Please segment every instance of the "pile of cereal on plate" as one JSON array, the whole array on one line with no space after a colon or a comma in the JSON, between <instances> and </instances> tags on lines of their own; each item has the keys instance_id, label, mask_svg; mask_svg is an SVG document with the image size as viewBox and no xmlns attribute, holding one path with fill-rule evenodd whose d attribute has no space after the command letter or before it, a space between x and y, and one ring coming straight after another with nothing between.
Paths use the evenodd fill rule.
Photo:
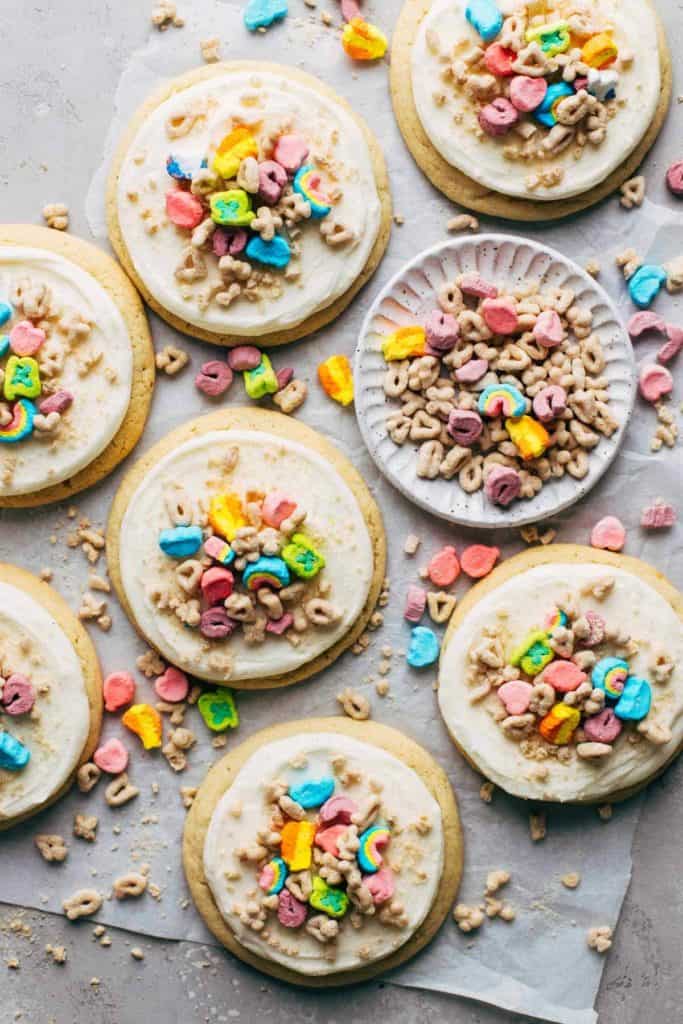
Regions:
<instances>
[{"instance_id":1,"label":"pile of cereal on plate","mask_svg":"<svg viewBox=\"0 0 683 1024\"><path fill-rule=\"evenodd\" d=\"M401 327L383 339L382 352L388 366L383 383L386 397L401 405L386 418L389 437L398 445L418 443L417 476L428 479L456 479L467 494L483 488L489 501L505 506L518 498L533 498L547 481L569 474L579 481L589 472L589 452L605 437L611 436L619 427L609 410L609 388L602 345L592 330L592 311L575 303L575 293L569 288L550 288L540 293L538 281L527 281L508 293L475 273L467 273L439 287L436 306L420 325Z\"/></svg>"},{"instance_id":2,"label":"pile of cereal on plate","mask_svg":"<svg viewBox=\"0 0 683 1024\"><path fill-rule=\"evenodd\" d=\"M283 637L296 647L309 627L324 628L337 622L342 614L329 599L330 585L324 578L325 560L319 544L302 531L307 512L281 491L212 494L206 508L198 501L199 512L180 484L169 489L166 502L171 525L159 532L158 543L166 557L156 580L149 586L149 597L158 609L176 615L188 628L197 629L209 641L225 641L238 629L246 644L262 644L268 636Z\"/></svg>"},{"instance_id":3,"label":"pile of cereal on plate","mask_svg":"<svg viewBox=\"0 0 683 1024\"><path fill-rule=\"evenodd\" d=\"M88 317L75 309L56 306L49 285L34 283L29 277L15 281L11 290L10 301L0 301L0 328L7 333L0 335L0 388L0 439L0 443L16 443L35 435L54 442L61 428L63 417L74 401L72 393L59 385L67 356L77 358L78 376L86 376L103 355L82 347L91 332L92 323Z\"/></svg>"},{"instance_id":4,"label":"pile of cereal on plate","mask_svg":"<svg viewBox=\"0 0 683 1024\"><path fill-rule=\"evenodd\" d=\"M617 48L609 18L601 12L599 2L587 9L570 0L540 3L530 0L505 18L493 0L473 0L465 6L465 16L480 37L481 45L473 46L465 39L452 55L445 55L444 85L471 100L473 132L501 140L504 156L511 161L550 160L571 145L578 160L584 148L602 146L608 133L608 122L616 114L620 70L632 66L635 55ZM529 189L558 184L564 174L561 167L548 167L547 171L534 172L527 183ZM446 92L434 96L435 103L446 103ZM432 39L432 49L439 50L438 38Z\"/></svg>"},{"instance_id":5,"label":"pile of cereal on plate","mask_svg":"<svg viewBox=\"0 0 683 1024\"><path fill-rule=\"evenodd\" d=\"M382 859L392 838L390 823L380 819L381 796L373 793L361 808L346 794L335 791L336 783L331 775L289 786L277 779L265 787L269 818L250 844L235 851L239 859L254 864L258 871L258 885L266 897L233 907L243 924L257 931L264 931L269 913L276 914L281 926L304 930L322 944L334 943L345 924L360 929L364 915L372 915L384 925L401 929L409 923L404 905L395 896L394 872Z\"/></svg>"},{"instance_id":6,"label":"pile of cereal on plate","mask_svg":"<svg viewBox=\"0 0 683 1024\"><path fill-rule=\"evenodd\" d=\"M317 223L324 241L333 248L356 243L355 233L329 215L342 193L334 183L334 168L325 166L326 181L311 159L309 142L298 133L261 130L260 126L238 124L221 140L214 152L193 162L172 154L167 159L167 172L176 184L166 192L166 213L173 225L188 233L188 245L175 272L179 283L192 283L207 277L206 258L216 259L222 280L205 299L226 308L240 298L252 301L281 295L284 282L296 283L300 273L296 265L303 244L302 227L306 221Z\"/></svg>"},{"instance_id":7,"label":"pile of cereal on plate","mask_svg":"<svg viewBox=\"0 0 683 1024\"><path fill-rule=\"evenodd\" d=\"M629 660L639 648L620 626L608 624L603 616L594 610L582 611L576 598L570 595L562 605L553 609L541 628L530 631L526 637L510 636L504 625L485 628L468 652L467 683L470 703L483 702L507 738L519 744L524 757L539 762L551 757L568 764L575 758L596 762L609 757L617 742L634 741L634 730L656 745L668 743L672 733L667 725L647 719L652 705L652 683L630 673ZM648 669L655 684L666 684L675 666L666 654L653 654ZM613 578L607 577L598 585L607 593L613 584Z\"/></svg>"}]
</instances>

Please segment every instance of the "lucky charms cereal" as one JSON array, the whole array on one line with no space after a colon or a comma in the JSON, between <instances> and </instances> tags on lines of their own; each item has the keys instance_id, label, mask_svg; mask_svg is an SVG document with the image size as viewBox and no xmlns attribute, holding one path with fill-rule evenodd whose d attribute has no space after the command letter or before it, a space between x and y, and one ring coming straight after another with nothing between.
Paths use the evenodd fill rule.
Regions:
<instances>
[{"instance_id":1,"label":"lucky charms cereal","mask_svg":"<svg viewBox=\"0 0 683 1024\"><path fill-rule=\"evenodd\" d=\"M442 807L424 783L420 748L406 748L407 739L396 733L396 748L375 744L383 736L366 727L336 732L333 719L322 719L315 730L304 728L311 723L291 723L267 730L257 737L261 743L231 776L229 785L213 812L203 846L204 868L216 905L240 945L258 954L264 970L274 960L300 975L329 975L381 960L411 939L433 906L434 897L453 892L453 872L458 870L459 850L451 850L452 863L445 864ZM200 789L198 804L208 811L208 795ZM190 868L190 886L196 897L198 880Z\"/></svg>"},{"instance_id":2,"label":"lucky charms cereal","mask_svg":"<svg viewBox=\"0 0 683 1024\"><path fill-rule=\"evenodd\" d=\"M453 199L461 200L457 188L436 165L437 155L478 184L496 193L536 203L564 198L581 206L606 194L609 175L622 166L637 146L642 153L650 143L653 123L660 124L668 97L662 84L657 17L651 7L640 0L521 0L511 3L500 0L435 0L417 16L416 5L408 0L396 35L405 45L395 44L392 90L397 116L408 145L428 176ZM428 139L428 146L413 143L413 109ZM503 216L523 216L520 208L492 199ZM406 89L395 68L404 67L409 57L411 90ZM478 208L485 211L488 196L467 193ZM544 218L539 208L535 219Z\"/></svg>"},{"instance_id":3,"label":"lucky charms cereal","mask_svg":"<svg viewBox=\"0 0 683 1024\"><path fill-rule=\"evenodd\" d=\"M618 424L610 410L609 383L604 373L606 363L601 341L593 329L593 313L578 302L571 288L542 288L532 279L509 291L475 273L465 273L439 286L433 306L420 324L401 327L382 338L382 352L387 365L383 388L391 408L385 425L394 444L417 447L417 477L453 481L468 494L483 489L488 501L505 507L517 499L532 499L546 483L568 474L579 481L588 474L591 451L617 430Z\"/></svg>"}]
</instances>

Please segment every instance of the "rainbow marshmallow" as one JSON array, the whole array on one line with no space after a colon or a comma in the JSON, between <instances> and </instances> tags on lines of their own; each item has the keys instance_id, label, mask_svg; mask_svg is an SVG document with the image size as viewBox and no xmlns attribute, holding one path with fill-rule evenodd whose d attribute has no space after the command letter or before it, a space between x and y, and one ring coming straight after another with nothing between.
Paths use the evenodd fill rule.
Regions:
<instances>
[{"instance_id":1,"label":"rainbow marshmallow","mask_svg":"<svg viewBox=\"0 0 683 1024\"><path fill-rule=\"evenodd\" d=\"M629 666L627 662L615 657L609 657L600 660L593 668L591 675L593 686L603 690L608 698L616 699L621 697L629 672Z\"/></svg>"},{"instance_id":2,"label":"rainbow marshmallow","mask_svg":"<svg viewBox=\"0 0 683 1024\"><path fill-rule=\"evenodd\" d=\"M15 402L12 411L12 418L8 424L0 428L0 443L13 443L21 440L33 433L36 410L35 405L27 399L22 398Z\"/></svg>"},{"instance_id":3,"label":"rainbow marshmallow","mask_svg":"<svg viewBox=\"0 0 683 1024\"><path fill-rule=\"evenodd\" d=\"M563 611L556 607L553 612L549 613L544 623L544 627L549 635L555 630L555 629L568 626L568 616Z\"/></svg>"},{"instance_id":4,"label":"rainbow marshmallow","mask_svg":"<svg viewBox=\"0 0 683 1024\"><path fill-rule=\"evenodd\" d=\"M329 199L322 189L320 172L311 165L303 165L296 174L293 183L293 190L310 203L311 215L314 219L322 219L330 213L331 207Z\"/></svg>"},{"instance_id":5,"label":"rainbow marshmallow","mask_svg":"<svg viewBox=\"0 0 683 1024\"><path fill-rule=\"evenodd\" d=\"M478 398L478 412L491 418L501 416L514 419L521 417L526 411L526 401L521 392L511 385L507 384L497 384L486 387Z\"/></svg>"},{"instance_id":6,"label":"rainbow marshmallow","mask_svg":"<svg viewBox=\"0 0 683 1024\"><path fill-rule=\"evenodd\" d=\"M282 558L263 556L256 561L248 564L243 573L242 582L250 591L256 592L262 587L268 587L278 590L289 585L290 581L290 570Z\"/></svg>"},{"instance_id":7,"label":"rainbow marshmallow","mask_svg":"<svg viewBox=\"0 0 683 1024\"><path fill-rule=\"evenodd\" d=\"M365 830L359 838L360 845L357 856L359 865L364 873L376 873L382 865L382 857L381 852L389 843L391 836L389 829L383 826L375 825Z\"/></svg>"},{"instance_id":8,"label":"rainbow marshmallow","mask_svg":"<svg viewBox=\"0 0 683 1024\"><path fill-rule=\"evenodd\" d=\"M279 857L276 857L266 864L259 875L258 882L259 886L267 895L278 894L283 889L288 873L288 869L283 859Z\"/></svg>"},{"instance_id":9,"label":"rainbow marshmallow","mask_svg":"<svg viewBox=\"0 0 683 1024\"><path fill-rule=\"evenodd\" d=\"M204 550L207 555L227 568L234 561L235 555L230 545L221 538L215 535L211 535L204 543Z\"/></svg>"}]
</instances>

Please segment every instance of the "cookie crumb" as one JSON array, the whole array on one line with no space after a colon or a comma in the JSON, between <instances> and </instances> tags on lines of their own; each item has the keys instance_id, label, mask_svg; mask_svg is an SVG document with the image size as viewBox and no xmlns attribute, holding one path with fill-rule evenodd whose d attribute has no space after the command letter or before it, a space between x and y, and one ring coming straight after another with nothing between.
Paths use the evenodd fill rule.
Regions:
<instances>
[{"instance_id":1,"label":"cookie crumb","mask_svg":"<svg viewBox=\"0 0 683 1024\"><path fill-rule=\"evenodd\" d=\"M200 50L202 58L206 63L215 63L221 61L220 42L219 37L212 37L200 41Z\"/></svg>"},{"instance_id":2,"label":"cookie crumb","mask_svg":"<svg viewBox=\"0 0 683 1024\"><path fill-rule=\"evenodd\" d=\"M42 211L42 215L49 228L60 231L64 231L68 230L69 224L69 209L66 204L57 202L45 205Z\"/></svg>"},{"instance_id":3,"label":"cookie crumb","mask_svg":"<svg viewBox=\"0 0 683 1024\"><path fill-rule=\"evenodd\" d=\"M406 555L411 556L415 555L421 543L421 538L415 534L410 534L405 538L403 550Z\"/></svg>"},{"instance_id":4,"label":"cookie crumb","mask_svg":"<svg viewBox=\"0 0 683 1024\"><path fill-rule=\"evenodd\" d=\"M477 218L469 214L460 214L450 219L447 223L447 230L450 232L461 232L466 231L477 232L479 229L479 222Z\"/></svg>"},{"instance_id":5,"label":"cookie crumb","mask_svg":"<svg viewBox=\"0 0 683 1024\"><path fill-rule=\"evenodd\" d=\"M500 869L489 872L486 879L485 895L489 896L495 894L499 889L508 884L510 880L511 876L509 872L503 869Z\"/></svg>"},{"instance_id":6,"label":"cookie crumb","mask_svg":"<svg viewBox=\"0 0 683 1024\"><path fill-rule=\"evenodd\" d=\"M529 817L530 835L533 842L538 842L544 840L546 836L546 814L542 811L531 812Z\"/></svg>"},{"instance_id":7,"label":"cookie crumb","mask_svg":"<svg viewBox=\"0 0 683 1024\"><path fill-rule=\"evenodd\" d=\"M51 944L47 944L45 948L46 953L51 957L53 962L57 964L64 964L67 960L67 952L64 946L54 946Z\"/></svg>"},{"instance_id":8,"label":"cookie crumb","mask_svg":"<svg viewBox=\"0 0 683 1024\"><path fill-rule=\"evenodd\" d=\"M495 790L495 785L491 782L486 782L481 785L479 792L480 799L489 805L492 801Z\"/></svg>"},{"instance_id":9,"label":"cookie crumb","mask_svg":"<svg viewBox=\"0 0 683 1024\"><path fill-rule=\"evenodd\" d=\"M481 906L473 906L462 904L457 904L453 911L453 917L461 931L468 933L477 929L484 923L485 915Z\"/></svg>"},{"instance_id":10,"label":"cookie crumb","mask_svg":"<svg viewBox=\"0 0 683 1024\"><path fill-rule=\"evenodd\" d=\"M608 926L604 925L593 927L589 930L587 936L587 943L590 948L601 954L605 953L611 948L612 944L613 930Z\"/></svg>"},{"instance_id":11,"label":"cookie crumb","mask_svg":"<svg viewBox=\"0 0 683 1024\"><path fill-rule=\"evenodd\" d=\"M184 18L178 15L176 5L170 0L160 0L153 8L151 14L151 24L160 31L164 31L171 26L179 28L184 26Z\"/></svg>"}]
</instances>

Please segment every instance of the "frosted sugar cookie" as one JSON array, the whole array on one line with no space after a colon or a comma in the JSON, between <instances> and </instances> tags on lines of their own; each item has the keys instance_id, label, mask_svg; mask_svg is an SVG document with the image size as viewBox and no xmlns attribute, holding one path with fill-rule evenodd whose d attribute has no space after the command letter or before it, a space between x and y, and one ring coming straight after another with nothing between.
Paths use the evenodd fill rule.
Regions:
<instances>
[{"instance_id":1,"label":"frosted sugar cookie","mask_svg":"<svg viewBox=\"0 0 683 1024\"><path fill-rule=\"evenodd\" d=\"M330 718L287 723L260 731L214 767L200 788L187 819L183 849L184 867L195 903L209 928L238 957L268 974L306 986L327 986L364 980L411 957L434 936L454 901L462 869L462 838L454 796L445 773L424 749L398 731L374 723Z\"/></svg>"},{"instance_id":2,"label":"frosted sugar cookie","mask_svg":"<svg viewBox=\"0 0 683 1024\"><path fill-rule=\"evenodd\" d=\"M131 469L114 501L107 531L110 572L123 606L138 629L165 658L195 677L245 688L273 687L300 681L331 662L360 635L375 607L384 576L385 540L380 513L361 477L338 451L318 433L281 414L238 408L211 414L173 431Z\"/></svg>"},{"instance_id":3,"label":"frosted sugar cookie","mask_svg":"<svg viewBox=\"0 0 683 1024\"><path fill-rule=\"evenodd\" d=\"M98 739L102 715L101 679L96 653L87 634L61 597L49 586L23 570L0 563L0 831L31 816L58 798L69 786L79 765L89 759Z\"/></svg>"},{"instance_id":4,"label":"frosted sugar cookie","mask_svg":"<svg viewBox=\"0 0 683 1024\"><path fill-rule=\"evenodd\" d=\"M671 69L667 46L657 16L649 0L599 0L595 3L565 0L408 0L398 21L393 50L392 89L395 111L407 145L428 177L452 199L487 213L524 220L560 217L597 202L630 177L656 138L668 108L671 88Z\"/></svg>"},{"instance_id":5,"label":"frosted sugar cookie","mask_svg":"<svg viewBox=\"0 0 683 1024\"><path fill-rule=\"evenodd\" d=\"M84 241L52 230L28 225L3 225L0 229L0 507L39 505L69 497L107 475L133 449L144 427L154 385L154 357L147 322L140 299L124 273L109 256Z\"/></svg>"},{"instance_id":6,"label":"frosted sugar cookie","mask_svg":"<svg viewBox=\"0 0 683 1024\"><path fill-rule=\"evenodd\" d=\"M683 598L660 573L637 559L573 545L556 545L527 551L507 561L471 590L454 614L443 645L439 673L439 704L448 730L463 755L490 780L513 795L532 800L585 803L623 799L646 785L678 755L683 739Z\"/></svg>"},{"instance_id":7,"label":"frosted sugar cookie","mask_svg":"<svg viewBox=\"0 0 683 1024\"><path fill-rule=\"evenodd\" d=\"M377 141L350 106L320 81L291 67L241 61L203 67L176 79L152 96L136 115L119 148L110 177L107 200L110 238L125 268L154 309L178 329L217 344L235 345L246 337L259 337L268 347L302 337L335 318L376 268L388 241L391 209L386 169Z\"/></svg>"}]
</instances>

